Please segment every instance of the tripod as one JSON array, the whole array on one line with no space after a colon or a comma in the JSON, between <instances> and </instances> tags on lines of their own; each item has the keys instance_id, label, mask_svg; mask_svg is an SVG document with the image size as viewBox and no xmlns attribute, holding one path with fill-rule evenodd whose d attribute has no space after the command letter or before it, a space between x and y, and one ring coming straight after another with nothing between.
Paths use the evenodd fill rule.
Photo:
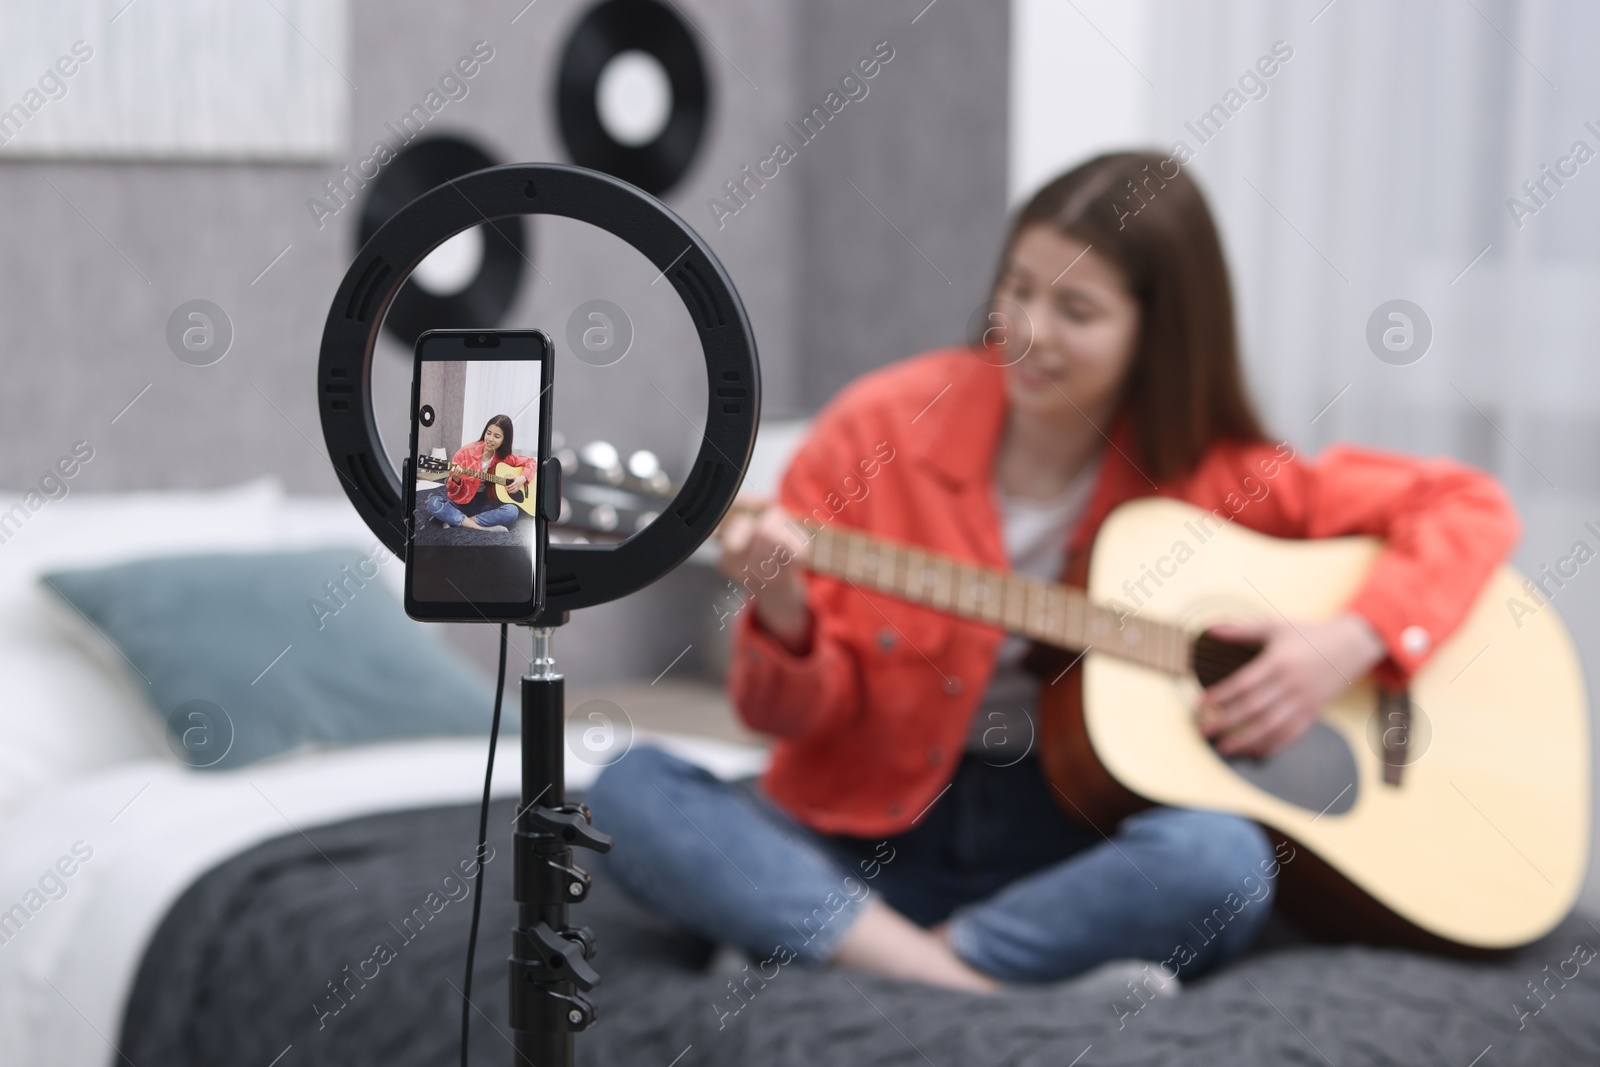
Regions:
<instances>
[{"instance_id":1,"label":"tripod","mask_svg":"<svg viewBox=\"0 0 1600 1067\"><path fill-rule=\"evenodd\" d=\"M521 792L513 846L514 879L518 916L509 963L510 1013L517 1067L572 1067L574 1033L588 1028L595 1021L595 1005L583 995L601 980L591 964L596 941L588 928L568 926L568 906L582 902L589 892L590 876L573 862L573 848L609 851L613 838L592 828L586 807L566 802L564 774L564 677L556 671L550 645L553 629L568 620L566 611L542 615L530 624L534 648L527 673L521 676L522 731Z\"/></svg>"}]
</instances>

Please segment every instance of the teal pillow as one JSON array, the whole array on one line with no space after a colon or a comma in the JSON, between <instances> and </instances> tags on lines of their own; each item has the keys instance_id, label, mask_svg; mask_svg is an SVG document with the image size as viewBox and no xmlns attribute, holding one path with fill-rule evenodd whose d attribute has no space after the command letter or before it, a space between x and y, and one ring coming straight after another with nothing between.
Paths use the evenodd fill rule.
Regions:
<instances>
[{"instance_id":1,"label":"teal pillow","mask_svg":"<svg viewBox=\"0 0 1600 1067\"><path fill-rule=\"evenodd\" d=\"M423 624L410 619L378 573L379 561L353 548L259 554L222 554L153 558L107 567L52 572L41 579L88 619L144 679L151 704L167 723L173 751L192 766L225 768L245 765L304 746L331 746L440 735L488 735L492 712L493 688Z\"/></svg>"}]
</instances>

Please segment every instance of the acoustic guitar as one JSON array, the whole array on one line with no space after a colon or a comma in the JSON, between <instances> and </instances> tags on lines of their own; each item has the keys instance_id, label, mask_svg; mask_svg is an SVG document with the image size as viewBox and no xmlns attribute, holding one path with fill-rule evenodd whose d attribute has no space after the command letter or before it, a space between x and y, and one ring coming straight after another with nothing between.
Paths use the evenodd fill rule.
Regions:
<instances>
[{"instance_id":1,"label":"acoustic guitar","mask_svg":"<svg viewBox=\"0 0 1600 1067\"><path fill-rule=\"evenodd\" d=\"M1074 576L1085 587L1033 580L839 527L806 523L812 536L801 562L813 572L1079 654L1041 689L1037 754L1067 814L1106 833L1125 815L1153 804L1219 809L1248 817L1298 848L1280 872L1280 903L1302 926L1326 935L1478 956L1513 949L1545 935L1573 908L1586 870L1590 804L1588 716L1584 684L1572 641L1551 605L1513 613L1509 601L1530 607L1522 576L1507 565L1493 573L1464 621L1401 692L1380 692L1371 679L1357 680L1298 740L1265 759L1220 756L1193 717L1201 687L1221 679L1259 650L1210 637L1205 628L1226 619L1317 619L1337 613L1356 592L1382 546L1376 539L1281 540L1261 535L1182 502L1148 497L1121 505L1108 517Z\"/></svg>"},{"instance_id":2,"label":"acoustic guitar","mask_svg":"<svg viewBox=\"0 0 1600 1067\"><path fill-rule=\"evenodd\" d=\"M501 502L514 504L531 517L537 517L536 483L536 473L528 469L527 481L521 489L512 492L508 487L515 478L524 474L525 468L513 466L503 462L497 462L493 474L484 471L428 456L419 456L417 460L418 478L426 480L441 480L436 478L428 479L424 472L449 475L459 474L485 481L494 486L494 494Z\"/></svg>"}]
</instances>

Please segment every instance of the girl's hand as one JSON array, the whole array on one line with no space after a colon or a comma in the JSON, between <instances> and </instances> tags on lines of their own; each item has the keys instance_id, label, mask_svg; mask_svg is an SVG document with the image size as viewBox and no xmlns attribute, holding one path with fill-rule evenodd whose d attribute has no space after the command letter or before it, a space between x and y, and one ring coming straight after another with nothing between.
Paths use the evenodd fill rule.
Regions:
<instances>
[{"instance_id":1,"label":"girl's hand","mask_svg":"<svg viewBox=\"0 0 1600 1067\"><path fill-rule=\"evenodd\" d=\"M1201 733L1217 742L1217 751L1223 755L1267 756L1290 744L1306 731L1321 709L1385 658L1388 650L1364 618L1350 611L1325 620L1291 624L1279 621L1216 625L1209 632L1223 640L1262 643L1262 651L1240 669L1205 691L1197 713Z\"/></svg>"},{"instance_id":2,"label":"girl's hand","mask_svg":"<svg viewBox=\"0 0 1600 1067\"><path fill-rule=\"evenodd\" d=\"M719 541L723 550L718 565L722 573L743 588L745 595L754 595L754 608L762 625L794 652L802 655L809 644L812 619L806 600L806 586L797 562L808 542L789 525L787 514L778 506L769 507L756 517L737 512L723 526Z\"/></svg>"},{"instance_id":3,"label":"girl's hand","mask_svg":"<svg viewBox=\"0 0 1600 1067\"><path fill-rule=\"evenodd\" d=\"M526 475L518 474L511 482L508 487L508 491L513 492L517 491L527 484L527 479Z\"/></svg>"}]
</instances>

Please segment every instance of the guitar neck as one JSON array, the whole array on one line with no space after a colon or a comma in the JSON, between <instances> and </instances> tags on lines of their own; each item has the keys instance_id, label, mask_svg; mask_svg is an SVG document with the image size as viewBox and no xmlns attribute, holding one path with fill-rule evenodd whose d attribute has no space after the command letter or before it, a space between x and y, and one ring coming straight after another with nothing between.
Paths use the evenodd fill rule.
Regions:
<instances>
[{"instance_id":1,"label":"guitar neck","mask_svg":"<svg viewBox=\"0 0 1600 1067\"><path fill-rule=\"evenodd\" d=\"M452 464L453 471L471 477L497 484L504 485L509 484L513 479L509 477L505 477L468 467Z\"/></svg>"},{"instance_id":2,"label":"guitar neck","mask_svg":"<svg viewBox=\"0 0 1600 1067\"><path fill-rule=\"evenodd\" d=\"M1077 651L1092 649L1175 675L1186 675L1190 669L1192 637L1179 626L1129 616L1095 604L1078 588L966 563L947 556L836 527L815 528L805 564L813 571L964 619L995 626L1054 647Z\"/></svg>"}]
</instances>

